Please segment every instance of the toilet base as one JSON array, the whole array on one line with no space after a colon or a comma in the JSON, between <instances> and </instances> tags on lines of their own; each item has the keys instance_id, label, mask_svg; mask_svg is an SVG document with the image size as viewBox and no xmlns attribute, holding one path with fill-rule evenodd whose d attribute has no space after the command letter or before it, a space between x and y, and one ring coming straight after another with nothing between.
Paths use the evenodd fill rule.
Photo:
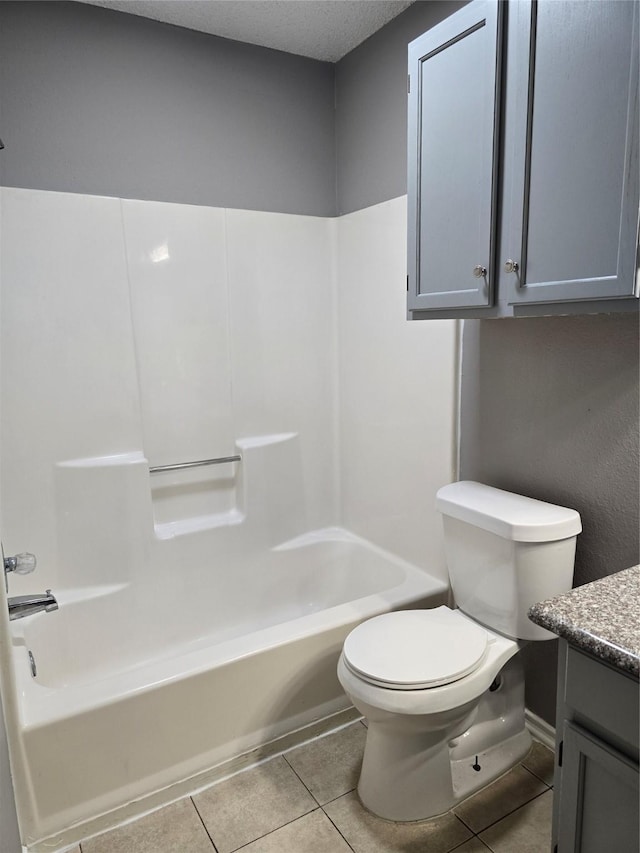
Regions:
<instances>
[{"instance_id":1,"label":"toilet base","mask_svg":"<svg viewBox=\"0 0 640 853\"><path fill-rule=\"evenodd\" d=\"M520 655L514 655L501 669L491 686L477 699L447 712L422 715L393 714L359 701L359 708L370 719L358 792L364 806L379 817L398 822L424 820L444 813L512 768L525 756L531 746L531 738L525 726L524 677Z\"/></svg>"},{"instance_id":2,"label":"toilet base","mask_svg":"<svg viewBox=\"0 0 640 853\"><path fill-rule=\"evenodd\" d=\"M531 746L532 740L528 730L524 730L510 737L505 741L483 751L476 756L451 761L451 774L454 792L455 805L485 787L519 763L527 754Z\"/></svg>"},{"instance_id":3,"label":"toilet base","mask_svg":"<svg viewBox=\"0 0 640 853\"><path fill-rule=\"evenodd\" d=\"M382 818L400 822L420 820L447 811L454 801L454 794L451 771L450 753L447 741L443 739L441 730L430 731L397 729L393 726L369 720L368 730L361 774L357 790L360 800L367 809Z\"/></svg>"},{"instance_id":4,"label":"toilet base","mask_svg":"<svg viewBox=\"0 0 640 853\"><path fill-rule=\"evenodd\" d=\"M381 818L396 822L407 822L431 819L448 811L514 767L529 751L532 741L529 732L525 729L470 758L466 757L454 760L449 745L435 739L430 745L422 734L418 742L415 738L405 738L405 748L398 752L398 741L395 737L392 744L376 737L375 727L370 726L368 735L369 761L364 763L358 786L358 795L365 808ZM389 753L389 746L393 751L393 761ZM384 772L379 772L379 767L385 767Z\"/></svg>"}]
</instances>

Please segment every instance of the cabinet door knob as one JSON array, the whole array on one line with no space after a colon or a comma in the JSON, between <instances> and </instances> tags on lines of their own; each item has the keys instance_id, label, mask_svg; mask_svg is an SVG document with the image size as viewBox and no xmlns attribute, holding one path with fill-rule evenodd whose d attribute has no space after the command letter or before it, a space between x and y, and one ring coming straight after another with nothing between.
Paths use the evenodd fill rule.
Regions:
<instances>
[{"instance_id":1,"label":"cabinet door knob","mask_svg":"<svg viewBox=\"0 0 640 853\"><path fill-rule=\"evenodd\" d=\"M484 266L480 265L476 265L473 270L473 275L477 278L483 277L487 275L487 270Z\"/></svg>"},{"instance_id":2,"label":"cabinet door knob","mask_svg":"<svg viewBox=\"0 0 640 853\"><path fill-rule=\"evenodd\" d=\"M504 271L507 273L517 273L519 269L519 263L509 258L504 265Z\"/></svg>"}]
</instances>

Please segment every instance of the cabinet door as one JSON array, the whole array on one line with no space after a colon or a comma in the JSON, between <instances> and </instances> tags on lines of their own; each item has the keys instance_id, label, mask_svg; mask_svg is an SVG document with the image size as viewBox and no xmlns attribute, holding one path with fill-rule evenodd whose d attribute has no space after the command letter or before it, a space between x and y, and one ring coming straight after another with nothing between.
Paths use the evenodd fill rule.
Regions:
<instances>
[{"instance_id":1,"label":"cabinet door","mask_svg":"<svg viewBox=\"0 0 640 853\"><path fill-rule=\"evenodd\" d=\"M638 766L612 748L572 723L566 722L564 728L563 762L559 812L558 853L602 853L607 850L619 853L638 853L639 845L638 816Z\"/></svg>"},{"instance_id":2,"label":"cabinet door","mask_svg":"<svg viewBox=\"0 0 640 853\"><path fill-rule=\"evenodd\" d=\"M510 23L509 38L517 41L519 57L507 69L519 104L520 140L511 153L513 161L504 165L515 170L513 185L523 188L510 197L510 233L503 243L501 265L510 260L520 264L517 272L502 272L501 286L507 286L509 303L563 302L627 297L635 295L640 185L638 165L638 107L639 3L613 0L591 2L559 0L540 0L509 5L515 20Z\"/></svg>"},{"instance_id":3,"label":"cabinet door","mask_svg":"<svg viewBox=\"0 0 640 853\"><path fill-rule=\"evenodd\" d=\"M503 3L475 1L409 44L408 192L408 308L412 310L484 306L492 304L494 283L494 237L496 215L499 94Z\"/></svg>"}]
</instances>

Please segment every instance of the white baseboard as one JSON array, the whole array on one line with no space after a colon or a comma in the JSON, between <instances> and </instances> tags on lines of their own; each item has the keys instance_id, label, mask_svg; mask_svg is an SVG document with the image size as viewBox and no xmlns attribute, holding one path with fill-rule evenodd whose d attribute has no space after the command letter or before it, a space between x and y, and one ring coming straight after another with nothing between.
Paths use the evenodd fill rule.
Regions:
<instances>
[{"instance_id":1,"label":"white baseboard","mask_svg":"<svg viewBox=\"0 0 640 853\"><path fill-rule=\"evenodd\" d=\"M533 739L538 741L552 750L555 750L555 741L556 733L554 727L528 709L525 709L525 724Z\"/></svg>"}]
</instances>

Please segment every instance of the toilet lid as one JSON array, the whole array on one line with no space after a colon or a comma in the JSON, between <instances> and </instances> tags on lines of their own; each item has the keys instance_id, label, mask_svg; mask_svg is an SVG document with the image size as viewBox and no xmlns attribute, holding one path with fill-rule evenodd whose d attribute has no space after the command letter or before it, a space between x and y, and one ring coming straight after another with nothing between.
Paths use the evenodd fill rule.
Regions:
<instances>
[{"instance_id":1,"label":"toilet lid","mask_svg":"<svg viewBox=\"0 0 640 853\"><path fill-rule=\"evenodd\" d=\"M345 641L343 651L345 662L358 675L373 684L394 689L424 689L454 682L473 672L483 660L487 652L489 638L485 629L455 611L443 606L435 609L391 612L363 622L350 633Z\"/></svg>"}]
</instances>

